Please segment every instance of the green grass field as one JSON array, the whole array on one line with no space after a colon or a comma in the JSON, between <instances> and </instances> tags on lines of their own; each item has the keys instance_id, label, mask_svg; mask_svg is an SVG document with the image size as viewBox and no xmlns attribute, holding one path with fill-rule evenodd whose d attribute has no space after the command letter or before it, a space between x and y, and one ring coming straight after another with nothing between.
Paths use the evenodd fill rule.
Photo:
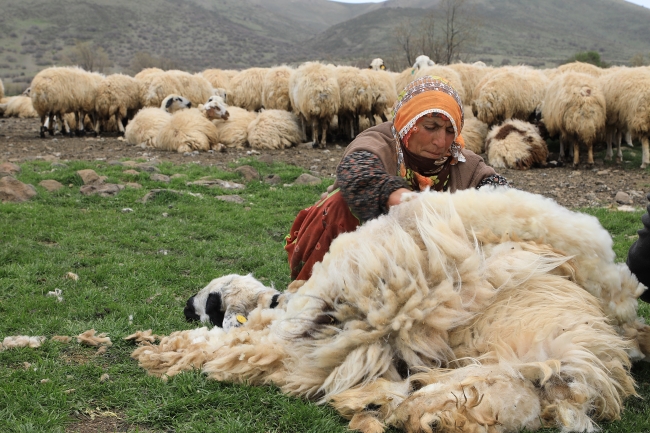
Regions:
<instances>
[{"instance_id":1,"label":"green grass field","mask_svg":"<svg viewBox=\"0 0 650 433\"><path fill-rule=\"evenodd\" d=\"M0 205L0 338L11 335L75 336L91 328L108 334L114 343L106 353L97 355L97 349L79 345L75 340L65 345L48 339L41 347L0 351L0 432L52 432L75 431L80 420L117 416L130 426L130 431L163 432L346 432L348 423L329 408L286 396L273 387L252 387L210 381L197 372L180 374L165 382L147 375L129 356L135 346L121 339L137 330L152 329L157 335L194 327L185 322L182 312L186 299L219 275L252 273L264 283L282 289L289 283L289 271L283 246L284 238L297 212L315 201L326 186L285 186L303 172L299 167L277 164L270 166L251 160L236 162L255 166L263 176L272 173L281 175L282 184L275 186L253 181L240 193L245 204L226 203L213 197L230 192L184 184L207 176L238 181L238 175L195 164L180 166L165 164L158 166L163 174L185 173L188 177L174 180L168 185L151 181L146 173L137 176L122 174L124 168L98 163L69 162L67 168L53 168L46 162L23 163L19 180L36 185L43 179L55 179L67 186L53 194L37 186L38 196L29 203ZM622 421L604 425L604 432L650 432L650 368L645 364L633 367L642 399L629 399ZM599 209L586 211L597 216L614 238L618 259L622 261L640 225L640 213L623 213ZM81 181L75 171L89 167L112 182L140 182L144 189L126 189L113 198L87 197L79 193ZM164 193L144 204L138 201L153 187L201 193L202 197ZM46 294L57 289L62 291L63 303ZM69 271L79 275L78 281L64 278ZM650 311L645 304L640 313L650 320Z\"/></svg>"}]
</instances>

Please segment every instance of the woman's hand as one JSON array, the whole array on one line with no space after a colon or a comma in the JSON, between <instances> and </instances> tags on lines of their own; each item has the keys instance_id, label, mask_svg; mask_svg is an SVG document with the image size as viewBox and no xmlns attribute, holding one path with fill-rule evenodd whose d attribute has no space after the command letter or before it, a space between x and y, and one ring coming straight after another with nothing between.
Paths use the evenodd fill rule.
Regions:
<instances>
[{"instance_id":1,"label":"woman's hand","mask_svg":"<svg viewBox=\"0 0 650 433\"><path fill-rule=\"evenodd\" d=\"M414 192L406 188L400 188L391 193L390 195L387 204L388 208L401 203L403 194L412 193Z\"/></svg>"}]
</instances>

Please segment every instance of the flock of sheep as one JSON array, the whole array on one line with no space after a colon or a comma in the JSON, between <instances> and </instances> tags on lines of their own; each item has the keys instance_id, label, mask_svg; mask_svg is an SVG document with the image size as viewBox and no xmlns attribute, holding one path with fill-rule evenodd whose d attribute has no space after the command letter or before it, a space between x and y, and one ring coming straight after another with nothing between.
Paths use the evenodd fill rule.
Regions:
<instances>
[{"instance_id":1,"label":"flock of sheep","mask_svg":"<svg viewBox=\"0 0 650 433\"><path fill-rule=\"evenodd\" d=\"M399 91L416 78L426 75L442 76L457 89L464 104L466 121L463 133L467 147L477 153L485 153L492 166L525 169L535 165L545 165L548 154L544 134L561 138L560 159L564 158L565 147L573 156L573 164L578 166L580 146L587 149L587 164L593 164L593 144L604 141L608 144L606 159L613 157L612 145L617 144L617 160L623 158L620 147L623 135L630 146L633 138L641 140L643 151L642 169L650 162L649 142L650 128L650 67L616 67L602 69L589 64L574 62L553 69L539 70L526 66L489 67L481 63L438 65L420 55L413 66L401 72L388 72L381 59L374 59L367 69L308 61L297 67L250 68L243 71L211 69L195 74L175 70L145 69L133 77L121 74L105 76L75 67L54 67L43 70L35 76L26 94L5 99L0 80L0 116L41 117L41 137L48 131L52 135L57 122L62 133L83 135L86 129L121 132L130 144L180 152L249 147L267 149L287 148L306 140L308 129L314 146L325 147L328 133L352 139L361 131L388 118Z\"/></svg>"}]
</instances>

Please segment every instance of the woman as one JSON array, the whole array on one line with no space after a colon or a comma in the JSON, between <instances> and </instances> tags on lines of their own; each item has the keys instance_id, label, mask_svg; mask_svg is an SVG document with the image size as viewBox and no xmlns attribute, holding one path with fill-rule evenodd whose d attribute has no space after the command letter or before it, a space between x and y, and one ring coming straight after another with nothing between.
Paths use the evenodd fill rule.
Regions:
<instances>
[{"instance_id":1,"label":"woman","mask_svg":"<svg viewBox=\"0 0 650 433\"><path fill-rule=\"evenodd\" d=\"M337 169L337 178L332 192L313 206L300 212L293 224L284 246L288 253L292 280L305 280L309 278L313 265L322 260L331 243L340 233L353 231L359 224L388 212L389 208L401 202L403 194L428 189L452 192L469 188L479 188L485 185L507 185L507 181L484 163L481 157L466 149L460 133L464 122L461 100L451 85L442 78L426 76L411 82L399 97L393 110L393 121L380 124L363 132L348 146Z\"/></svg>"}]
</instances>

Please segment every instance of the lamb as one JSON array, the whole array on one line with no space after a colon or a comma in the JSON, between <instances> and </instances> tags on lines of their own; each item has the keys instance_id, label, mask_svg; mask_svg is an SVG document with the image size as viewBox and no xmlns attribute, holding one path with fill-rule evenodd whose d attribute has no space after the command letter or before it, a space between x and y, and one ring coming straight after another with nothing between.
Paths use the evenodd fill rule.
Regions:
<instances>
[{"instance_id":1,"label":"lamb","mask_svg":"<svg viewBox=\"0 0 650 433\"><path fill-rule=\"evenodd\" d=\"M218 131L215 125L208 118L206 109L190 108L188 109L175 112L160 129L155 141L155 148L162 150L173 151L180 153L196 151L207 151L212 149L221 151L225 148L219 141Z\"/></svg>"},{"instance_id":2,"label":"lamb","mask_svg":"<svg viewBox=\"0 0 650 433\"><path fill-rule=\"evenodd\" d=\"M387 114L397 100L397 94L395 86L395 82L393 76L385 71L377 71L370 69L366 69L361 72L368 78L372 97L371 114L367 116L370 121L370 126L374 126L376 122L374 118L376 116L380 117L383 122L388 120Z\"/></svg>"},{"instance_id":3,"label":"lamb","mask_svg":"<svg viewBox=\"0 0 650 433\"><path fill-rule=\"evenodd\" d=\"M546 143L541 137L536 126L520 120L511 119L501 124L493 126L487 136L485 143L485 151L487 155L489 164L495 168L508 168L526 170L534 166L545 166L548 155L548 149Z\"/></svg>"},{"instance_id":4,"label":"lamb","mask_svg":"<svg viewBox=\"0 0 650 433\"><path fill-rule=\"evenodd\" d=\"M566 72L556 76L549 84L544 97L542 107L542 117L545 126L551 136L560 135L560 160L564 158L564 146L573 144L573 166L578 167L580 144L584 144L588 150L587 166L593 166L593 144L604 136L606 120L606 102L605 97L595 77L587 74L576 72Z\"/></svg>"},{"instance_id":5,"label":"lamb","mask_svg":"<svg viewBox=\"0 0 650 433\"><path fill-rule=\"evenodd\" d=\"M298 118L293 113L282 110L262 110L257 116L248 126L247 140L252 148L261 149L282 149L289 148L299 143L304 142L305 138Z\"/></svg>"},{"instance_id":6,"label":"lamb","mask_svg":"<svg viewBox=\"0 0 650 433\"><path fill-rule=\"evenodd\" d=\"M379 58L374 58L370 63L368 67L368 69L376 71L384 71L386 68L383 59Z\"/></svg>"},{"instance_id":7,"label":"lamb","mask_svg":"<svg viewBox=\"0 0 650 433\"><path fill-rule=\"evenodd\" d=\"M125 133L123 121L132 117L142 106L142 102L140 98L142 91L141 82L129 76L121 74L112 74L105 78L100 84L97 89L97 95L95 101L95 110L96 116L94 128L96 134L100 133L100 122L108 122L112 117L121 135Z\"/></svg>"},{"instance_id":8,"label":"lamb","mask_svg":"<svg viewBox=\"0 0 650 433\"><path fill-rule=\"evenodd\" d=\"M77 119L84 119L86 114L92 114L94 110L94 103L96 96L96 89L104 78L101 74L87 72L77 67L52 67L41 71L33 78L31 86L31 97L34 108L41 118L41 137L45 138L45 129L49 130L50 135L54 135L54 115L62 119L64 114L74 112ZM78 135L84 135L84 122L78 122ZM63 121L64 132L68 129Z\"/></svg>"},{"instance_id":9,"label":"lamb","mask_svg":"<svg viewBox=\"0 0 650 433\"><path fill-rule=\"evenodd\" d=\"M650 334L636 315L636 299L644 289L624 265L615 264L611 237L594 217L569 211L548 198L512 189L490 188L449 193L422 192L353 232L340 235L308 281L286 300L284 308L254 308L244 325L226 330L218 327L175 332L156 345L145 344L131 354L150 374L171 376L198 367L212 379L257 385L273 383L287 393L331 404L350 421L350 429L376 433L391 425L411 432L432 431L431 426L446 431L514 431L559 426L568 431L595 431L595 420L617 420L625 398L635 394L628 353L639 360L639 337L647 345ZM641 329L631 341L618 335Z\"/></svg>"},{"instance_id":10,"label":"lamb","mask_svg":"<svg viewBox=\"0 0 650 433\"><path fill-rule=\"evenodd\" d=\"M312 130L312 144L321 148L326 148L326 138L327 130L332 119L339 112L340 102L340 90L333 67L316 62L306 62L293 72L290 78L290 94L291 104L295 113L300 116L303 128L310 123ZM319 130L321 134L320 142L318 139Z\"/></svg>"},{"instance_id":11,"label":"lamb","mask_svg":"<svg viewBox=\"0 0 650 433\"><path fill-rule=\"evenodd\" d=\"M258 117L257 113L248 111L238 107L232 106L228 107L229 116L228 120L218 119L212 120L213 124L217 127L219 140L220 143L229 148L233 148L242 149L248 145L248 126Z\"/></svg>"},{"instance_id":12,"label":"lamb","mask_svg":"<svg viewBox=\"0 0 650 433\"><path fill-rule=\"evenodd\" d=\"M648 114L650 110L650 68L638 67L640 68L621 68L600 77L599 81L605 97L607 110L607 126L622 131L629 131L631 135L640 139L642 146L642 161L641 168L646 168L650 162L650 118Z\"/></svg>"},{"instance_id":13,"label":"lamb","mask_svg":"<svg viewBox=\"0 0 650 433\"><path fill-rule=\"evenodd\" d=\"M264 77L268 70L267 68L250 68L240 72L231 79L229 85L227 101L228 105L243 108L249 111L259 111L263 106L262 100Z\"/></svg>"},{"instance_id":14,"label":"lamb","mask_svg":"<svg viewBox=\"0 0 650 433\"><path fill-rule=\"evenodd\" d=\"M488 125L477 119L472 117L473 118L466 118L462 131L462 136L465 143L465 148L470 150L477 154L483 153L485 149L485 143L488 132Z\"/></svg>"},{"instance_id":15,"label":"lamb","mask_svg":"<svg viewBox=\"0 0 650 433\"><path fill-rule=\"evenodd\" d=\"M145 108L139 111L126 127L125 132L125 138L127 143L133 145L143 144L152 148L157 147L156 140L160 129L169 121L171 114L179 110L191 107L191 102L185 98L178 95L169 95L162 103L161 108L151 107Z\"/></svg>"},{"instance_id":16,"label":"lamb","mask_svg":"<svg viewBox=\"0 0 650 433\"><path fill-rule=\"evenodd\" d=\"M291 103L289 95L289 80L292 69L286 66L280 66L268 69L263 78L262 89L262 106L266 109L292 111Z\"/></svg>"},{"instance_id":17,"label":"lamb","mask_svg":"<svg viewBox=\"0 0 650 433\"><path fill-rule=\"evenodd\" d=\"M363 115L369 118L372 111L373 95L368 78L358 68L350 66L336 66L335 72L340 94L340 101L338 114L339 129L343 131L350 139L354 139L355 135L359 132L359 116Z\"/></svg>"},{"instance_id":18,"label":"lamb","mask_svg":"<svg viewBox=\"0 0 650 433\"><path fill-rule=\"evenodd\" d=\"M2 99L4 100L0 105L0 116L8 117L29 118L35 118L39 117L38 113L34 110L31 98L28 96L23 96L21 95Z\"/></svg>"},{"instance_id":19,"label":"lamb","mask_svg":"<svg viewBox=\"0 0 650 433\"><path fill-rule=\"evenodd\" d=\"M472 111L477 118L490 126L494 125L509 119L529 120L535 113L541 104L543 99L544 93L549 82L548 78L541 72L525 66L517 66L515 67L501 68L486 75L476 87L473 93Z\"/></svg>"}]
</instances>

